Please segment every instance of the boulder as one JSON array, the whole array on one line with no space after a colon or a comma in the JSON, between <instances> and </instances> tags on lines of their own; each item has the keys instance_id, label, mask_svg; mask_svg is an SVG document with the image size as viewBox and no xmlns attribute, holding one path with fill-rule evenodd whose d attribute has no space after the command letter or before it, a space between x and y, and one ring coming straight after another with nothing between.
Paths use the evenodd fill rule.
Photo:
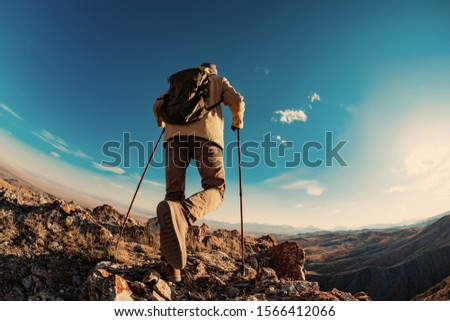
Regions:
<instances>
[{"instance_id":1,"label":"boulder","mask_svg":"<svg viewBox=\"0 0 450 321\"><path fill-rule=\"evenodd\" d=\"M287 241L268 249L268 253L272 260L273 266L279 277L291 280L306 280L305 275L305 271L304 266L306 258L306 254L304 250L296 243L291 241Z\"/></svg>"}]
</instances>

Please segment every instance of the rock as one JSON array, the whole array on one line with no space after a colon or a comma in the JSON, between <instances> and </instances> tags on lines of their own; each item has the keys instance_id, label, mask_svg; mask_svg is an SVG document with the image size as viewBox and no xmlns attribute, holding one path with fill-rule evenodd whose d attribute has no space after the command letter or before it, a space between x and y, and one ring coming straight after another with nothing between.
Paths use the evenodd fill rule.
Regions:
<instances>
[{"instance_id":1,"label":"rock","mask_svg":"<svg viewBox=\"0 0 450 321\"><path fill-rule=\"evenodd\" d=\"M270 247L276 246L277 244L276 238L271 235L266 235L257 239L258 242L266 242L268 243Z\"/></svg>"},{"instance_id":2,"label":"rock","mask_svg":"<svg viewBox=\"0 0 450 321\"><path fill-rule=\"evenodd\" d=\"M62 212L63 212L68 215L70 215L72 211L74 211L76 206L75 203L71 202L69 203L63 204L61 207Z\"/></svg>"},{"instance_id":3,"label":"rock","mask_svg":"<svg viewBox=\"0 0 450 321\"><path fill-rule=\"evenodd\" d=\"M208 275L208 274L206 270L206 266L203 262L199 261L200 262L195 262L193 266L190 268L192 276L193 279L196 280L200 278Z\"/></svg>"},{"instance_id":4,"label":"rock","mask_svg":"<svg viewBox=\"0 0 450 321\"><path fill-rule=\"evenodd\" d=\"M31 273L36 276L45 277L47 274L47 269L38 265L33 265L31 268Z\"/></svg>"},{"instance_id":5,"label":"rock","mask_svg":"<svg viewBox=\"0 0 450 321\"><path fill-rule=\"evenodd\" d=\"M28 300L29 301L62 301L62 299L46 290L40 291L37 295L29 297Z\"/></svg>"},{"instance_id":6,"label":"rock","mask_svg":"<svg viewBox=\"0 0 450 321\"><path fill-rule=\"evenodd\" d=\"M112 274L105 270L100 268L96 268L89 275L86 282L86 286L89 292L89 296L91 300L99 300L122 301L132 301L132 292L126 280L120 276L116 274Z\"/></svg>"},{"instance_id":7,"label":"rock","mask_svg":"<svg viewBox=\"0 0 450 321\"><path fill-rule=\"evenodd\" d=\"M148 283L155 284L160 278L161 280L161 275L156 271L152 269L150 269L145 273L143 278L142 281L144 283Z\"/></svg>"},{"instance_id":8,"label":"rock","mask_svg":"<svg viewBox=\"0 0 450 321\"><path fill-rule=\"evenodd\" d=\"M280 284L279 289L279 291L285 293L285 295L294 295L298 293L309 291L318 291L319 289L318 284L315 282L313 283L305 281L284 281Z\"/></svg>"},{"instance_id":9,"label":"rock","mask_svg":"<svg viewBox=\"0 0 450 321\"><path fill-rule=\"evenodd\" d=\"M358 300L349 293L340 291L336 289L333 289L331 292L331 294L335 296L335 297L339 299L339 301L354 301Z\"/></svg>"},{"instance_id":10,"label":"rock","mask_svg":"<svg viewBox=\"0 0 450 321\"><path fill-rule=\"evenodd\" d=\"M208 283L215 286L220 287L225 287L227 283L219 277L215 275L209 276L208 279Z\"/></svg>"},{"instance_id":11,"label":"rock","mask_svg":"<svg viewBox=\"0 0 450 321\"><path fill-rule=\"evenodd\" d=\"M249 266L245 265L244 268L244 272L242 278L244 280L251 280L257 277L258 274L256 270L253 268Z\"/></svg>"},{"instance_id":12,"label":"rock","mask_svg":"<svg viewBox=\"0 0 450 321\"><path fill-rule=\"evenodd\" d=\"M133 281L129 283L129 286L134 295L137 295L137 297L144 297L149 293L151 292L150 288L145 285L144 283L137 281Z\"/></svg>"},{"instance_id":13,"label":"rock","mask_svg":"<svg viewBox=\"0 0 450 321\"><path fill-rule=\"evenodd\" d=\"M160 279L153 285L154 292L155 291L162 297L166 300L171 300L171 294L172 296L171 290L169 286L164 280Z\"/></svg>"},{"instance_id":14,"label":"rock","mask_svg":"<svg viewBox=\"0 0 450 321\"><path fill-rule=\"evenodd\" d=\"M278 276L284 278L292 280L306 280L304 266L306 258L306 254L304 250L296 243L291 241L287 241L269 249L268 252L273 261L273 266L276 271Z\"/></svg>"},{"instance_id":15,"label":"rock","mask_svg":"<svg viewBox=\"0 0 450 321\"><path fill-rule=\"evenodd\" d=\"M132 292L128 285L126 280L121 277L117 275L114 275L114 280L113 289L112 287L113 293L111 299L115 301L131 301L133 300L131 296Z\"/></svg>"},{"instance_id":16,"label":"rock","mask_svg":"<svg viewBox=\"0 0 450 321\"><path fill-rule=\"evenodd\" d=\"M265 294L270 296L272 295L276 295L278 292L276 288L274 287L276 286L271 285L269 286L268 286L264 292Z\"/></svg>"},{"instance_id":17,"label":"rock","mask_svg":"<svg viewBox=\"0 0 450 321\"><path fill-rule=\"evenodd\" d=\"M7 293L3 299L3 300L12 301L23 301L27 298L23 292L23 290L18 286L14 286L12 290Z\"/></svg>"},{"instance_id":18,"label":"rock","mask_svg":"<svg viewBox=\"0 0 450 321\"><path fill-rule=\"evenodd\" d=\"M61 251L63 250L63 246L61 246L58 242L54 241L52 242L48 245L48 247L49 249L55 251Z\"/></svg>"},{"instance_id":19,"label":"rock","mask_svg":"<svg viewBox=\"0 0 450 321\"><path fill-rule=\"evenodd\" d=\"M266 301L266 295L261 293L256 294L249 295L244 299L247 301Z\"/></svg>"},{"instance_id":20,"label":"rock","mask_svg":"<svg viewBox=\"0 0 450 321\"><path fill-rule=\"evenodd\" d=\"M98 236L101 241L113 240L113 236L112 234L109 230L104 227L100 225L98 225Z\"/></svg>"},{"instance_id":21,"label":"rock","mask_svg":"<svg viewBox=\"0 0 450 321\"><path fill-rule=\"evenodd\" d=\"M155 291L153 291L145 297L147 300L152 301L167 301L164 298Z\"/></svg>"},{"instance_id":22,"label":"rock","mask_svg":"<svg viewBox=\"0 0 450 321\"><path fill-rule=\"evenodd\" d=\"M230 287L227 292L227 296L230 298L234 298L238 296L240 292L240 290L238 288L234 287Z\"/></svg>"},{"instance_id":23,"label":"rock","mask_svg":"<svg viewBox=\"0 0 450 321\"><path fill-rule=\"evenodd\" d=\"M148 238L148 243L149 245L153 245L157 243L159 243L160 231L159 225L157 217L153 217L148 220L146 226Z\"/></svg>"},{"instance_id":24,"label":"rock","mask_svg":"<svg viewBox=\"0 0 450 321\"><path fill-rule=\"evenodd\" d=\"M257 281L260 285L265 286L269 285L270 284L274 284L279 282L276 271L271 268L263 267L258 272L257 277Z\"/></svg>"},{"instance_id":25,"label":"rock","mask_svg":"<svg viewBox=\"0 0 450 321\"><path fill-rule=\"evenodd\" d=\"M28 276L22 279L22 284L26 291L31 291L34 285L33 279L31 275L28 275Z\"/></svg>"},{"instance_id":26,"label":"rock","mask_svg":"<svg viewBox=\"0 0 450 321\"><path fill-rule=\"evenodd\" d=\"M202 226L194 225L190 226L188 231L188 235L187 237L197 241L200 242L202 242L205 237L211 233L211 231L207 225L205 224L200 225Z\"/></svg>"},{"instance_id":27,"label":"rock","mask_svg":"<svg viewBox=\"0 0 450 321\"><path fill-rule=\"evenodd\" d=\"M366 293L362 292L359 292L353 295L353 297L357 299L359 301L371 301L371 299Z\"/></svg>"}]
</instances>

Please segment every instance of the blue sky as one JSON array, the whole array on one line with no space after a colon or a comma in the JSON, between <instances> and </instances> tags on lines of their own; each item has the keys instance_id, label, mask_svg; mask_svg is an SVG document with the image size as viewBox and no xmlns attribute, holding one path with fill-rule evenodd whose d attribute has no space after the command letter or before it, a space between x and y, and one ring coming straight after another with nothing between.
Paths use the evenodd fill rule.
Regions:
<instances>
[{"instance_id":1,"label":"blue sky","mask_svg":"<svg viewBox=\"0 0 450 321\"><path fill-rule=\"evenodd\" d=\"M245 214L250 222L331 228L338 226L355 227L373 224L394 223L431 216L450 209L450 150L448 142L450 132L450 26L448 1L232 1L216 3L209 1L47 1L0 0L0 109L1 161L28 178L67 197L77 197L89 202L112 201L126 208L142 171L133 149L130 168L106 168L99 165L104 159L101 146L110 140L121 141L124 132L130 132L132 140L142 142L155 141L159 135L152 113L152 101L167 88L167 77L174 72L208 61L215 62L219 70L244 97L247 107L242 140L260 142L268 132L278 146L286 140L294 144L284 157L272 157L278 165L274 168L262 164L244 171ZM325 144L325 132L333 132L334 145L340 140L348 141L339 153L349 165L311 168L302 165L287 169L283 164L309 140ZM164 169L151 168L137 203L139 211L153 215L157 203L164 195ZM209 219L230 222L239 221L236 166L227 169L227 189L225 202L219 210L209 215ZM188 179L188 193L199 189L198 176L192 167ZM235 134L230 129L230 115L226 112L226 142L235 141ZM313 158L324 157L323 152L312 153ZM260 148L255 151L261 156L264 151Z\"/></svg>"}]
</instances>

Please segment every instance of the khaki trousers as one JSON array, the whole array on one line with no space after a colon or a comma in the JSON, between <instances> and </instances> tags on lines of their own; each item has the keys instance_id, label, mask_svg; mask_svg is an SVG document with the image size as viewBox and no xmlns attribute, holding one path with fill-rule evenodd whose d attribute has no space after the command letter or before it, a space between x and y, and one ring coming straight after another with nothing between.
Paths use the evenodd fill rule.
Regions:
<instances>
[{"instance_id":1,"label":"khaki trousers","mask_svg":"<svg viewBox=\"0 0 450 321\"><path fill-rule=\"evenodd\" d=\"M223 151L218 145L205 139L193 136L175 136L165 143L166 164L166 193L165 200L180 202L184 210L187 221L191 224L207 215L210 212L218 208L223 200L225 189L225 173L223 161ZM203 190L185 199L186 172L191 160L194 160L201 178L201 182Z\"/></svg>"}]
</instances>

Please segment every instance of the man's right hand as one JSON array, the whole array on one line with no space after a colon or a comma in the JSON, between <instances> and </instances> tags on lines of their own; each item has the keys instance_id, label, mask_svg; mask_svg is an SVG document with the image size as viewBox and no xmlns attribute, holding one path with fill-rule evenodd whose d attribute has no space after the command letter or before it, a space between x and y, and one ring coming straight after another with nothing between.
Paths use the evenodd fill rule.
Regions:
<instances>
[{"instance_id":1,"label":"man's right hand","mask_svg":"<svg viewBox=\"0 0 450 321\"><path fill-rule=\"evenodd\" d=\"M234 132L235 131L241 128L237 127L236 127L232 125L231 128Z\"/></svg>"}]
</instances>

